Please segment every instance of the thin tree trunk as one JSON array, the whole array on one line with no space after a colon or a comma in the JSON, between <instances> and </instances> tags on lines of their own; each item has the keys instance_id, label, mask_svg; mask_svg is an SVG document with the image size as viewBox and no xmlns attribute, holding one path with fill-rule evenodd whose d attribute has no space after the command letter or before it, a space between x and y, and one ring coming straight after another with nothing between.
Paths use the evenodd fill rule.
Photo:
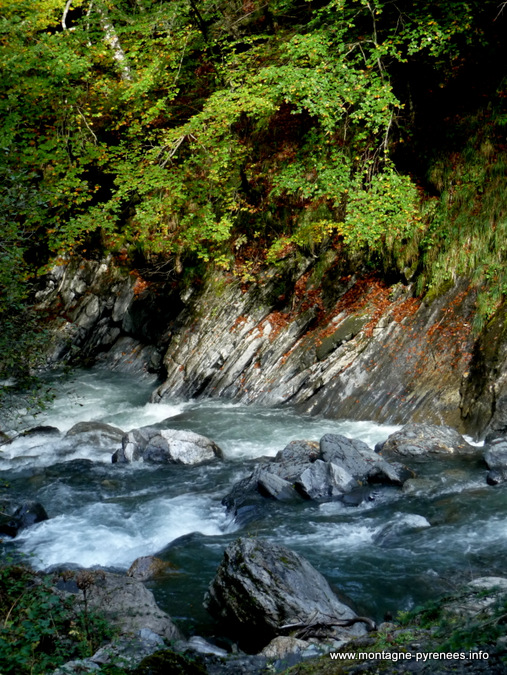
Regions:
<instances>
[{"instance_id":1,"label":"thin tree trunk","mask_svg":"<svg viewBox=\"0 0 507 675\"><path fill-rule=\"evenodd\" d=\"M125 81L132 81L131 71L128 62L113 24L109 18L104 8L97 4L96 8L100 17L100 22L105 35L105 41L109 46L113 53L113 57L116 61L119 67L122 79Z\"/></svg>"}]
</instances>

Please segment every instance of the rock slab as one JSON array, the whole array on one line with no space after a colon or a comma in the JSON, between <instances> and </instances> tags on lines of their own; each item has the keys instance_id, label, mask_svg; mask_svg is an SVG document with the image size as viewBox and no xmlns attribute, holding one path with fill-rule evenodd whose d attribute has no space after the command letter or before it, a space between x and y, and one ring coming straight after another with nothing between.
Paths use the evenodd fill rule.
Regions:
<instances>
[{"instance_id":1,"label":"rock slab","mask_svg":"<svg viewBox=\"0 0 507 675\"><path fill-rule=\"evenodd\" d=\"M240 538L226 549L223 560L206 594L204 604L207 610L224 625L228 632L245 644L245 648L255 649L262 648L276 636L284 634L284 626L295 624L315 624L321 622L329 625L330 634L342 638L365 633L364 624L355 621L356 615L351 608L339 600L324 577L305 559L294 552L282 546L251 538Z\"/></svg>"}]
</instances>

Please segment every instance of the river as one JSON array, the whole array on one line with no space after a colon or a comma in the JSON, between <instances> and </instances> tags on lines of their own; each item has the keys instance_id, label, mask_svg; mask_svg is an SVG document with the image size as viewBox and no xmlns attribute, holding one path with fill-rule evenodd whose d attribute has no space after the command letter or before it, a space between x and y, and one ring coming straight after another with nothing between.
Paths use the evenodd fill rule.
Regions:
<instances>
[{"instance_id":1,"label":"river","mask_svg":"<svg viewBox=\"0 0 507 675\"><path fill-rule=\"evenodd\" d=\"M420 468L426 482L410 494L394 488L379 490L373 501L349 508L338 502L285 504L266 500L265 512L241 530L220 503L236 480L249 474L256 458L274 455L293 439L319 440L324 433L336 433L363 440L372 447L398 428L367 422L338 421L298 415L289 409L268 409L217 401L174 401L156 405L148 402L156 380L97 370L85 370L53 377L57 395L51 407L30 424L57 426L62 436L31 435L4 446L0 455L0 480L4 497L35 499L43 504L51 518L26 530L13 540L3 539L4 553L24 554L37 569L68 562L88 567L96 565L124 572L138 556L158 553L172 565L169 573L149 585L161 607L171 615L186 633L213 634L213 623L202 607L203 595L221 559L225 546L237 536L259 536L285 545L303 555L363 613L380 621L388 613L406 610L479 574L502 574L507 545L507 512L506 487L485 485L486 466L480 460L431 463ZM86 443L70 449L62 435L78 421L103 421L125 430L161 422L168 428L189 429L212 438L224 451L225 461L196 467L111 464L111 452ZM386 524L405 522L410 526L385 538L379 535Z\"/></svg>"}]
</instances>

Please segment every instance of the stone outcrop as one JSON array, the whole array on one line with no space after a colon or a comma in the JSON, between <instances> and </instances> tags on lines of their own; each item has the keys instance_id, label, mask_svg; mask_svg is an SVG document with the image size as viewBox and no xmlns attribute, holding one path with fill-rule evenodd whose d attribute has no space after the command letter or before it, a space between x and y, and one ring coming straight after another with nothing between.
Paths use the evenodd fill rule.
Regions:
<instances>
[{"instance_id":1,"label":"stone outcrop","mask_svg":"<svg viewBox=\"0 0 507 675\"><path fill-rule=\"evenodd\" d=\"M314 279L309 260L289 268L289 261L284 261L285 266L246 288L222 274L210 275L201 290L191 296L180 318L181 324L170 343L164 357L167 378L154 395L154 402L171 396L231 398L268 405L290 403L305 412L320 413L330 417L370 419L400 423L408 420L438 422L443 420L462 431L463 426L460 414L460 387L469 362L473 340L470 326L474 297L463 284L428 306L414 299L412 287L400 284L390 287L373 275L353 276L337 262L324 279ZM276 283L285 290L282 301L275 294Z\"/></svg>"},{"instance_id":2,"label":"stone outcrop","mask_svg":"<svg viewBox=\"0 0 507 675\"><path fill-rule=\"evenodd\" d=\"M36 295L39 310L55 317L52 344L47 353L48 365L63 361L75 364L105 362L107 366L140 375L146 371L155 372L160 371L162 356L171 334L171 326L183 307L179 294L170 286L159 284L153 287L141 280L138 274L131 274L116 267L110 257L100 260L88 260L75 257L57 264L45 277L43 286Z\"/></svg>"},{"instance_id":3,"label":"stone outcrop","mask_svg":"<svg viewBox=\"0 0 507 675\"><path fill-rule=\"evenodd\" d=\"M256 649L264 646L275 637L291 629L314 626L316 632L320 630L323 637L332 637L345 641L366 632L365 624L350 607L340 601L324 578L308 561L289 549L257 539L240 538L226 549L223 560L210 586L205 598L205 606L212 615L224 625L227 632L240 640L246 647Z\"/></svg>"},{"instance_id":4,"label":"stone outcrop","mask_svg":"<svg viewBox=\"0 0 507 675\"><path fill-rule=\"evenodd\" d=\"M169 616L158 607L152 593L138 580L128 577L99 570L83 570L54 573L54 582L57 590L64 593L70 593L74 595L77 603L84 603L84 596L82 592L86 592L86 600L88 608L99 610L110 622L118 627L123 634L134 635L143 629L149 630L167 640L181 639L181 634Z\"/></svg>"},{"instance_id":5,"label":"stone outcrop","mask_svg":"<svg viewBox=\"0 0 507 675\"><path fill-rule=\"evenodd\" d=\"M477 455L477 448L471 445L457 432L449 427L425 424L407 424L400 430L390 435L386 441L377 447L383 457L389 460L425 460L436 456L445 457L470 456Z\"/></svg>"},{"instance_id":6,"label":"stone outcrop","mask_svg":"<svg viewBox=\"0 0 507 675\"><path fill-rule=\"evenodd\" d=\"M125 432L118 428L110 425L98 422L79 422L72 427L66 434L61 445L61 453L70 453L82 446L89 446L93 447L95 451L100 450L106 453L111 453L117 449L120 445Z\"/></svg>"},{"instance_id":7,"label":"stone outcrop","mask_svg":"<svg viewBox=\"0 0 507 675\"><path fill-rule=\"evenodd\" d=\"M415 476L414 472L399 462L388 462L361 441L334 434L325 434L319 443L311 441L292 441L272 459L257 464L251 474L234 485L221 502L234 514L238 524L244 524L257 515L256 510L260 497L283 501L294 501L306 499L322 502L339 501L351 506L356 506L371 496L367 485L387 485L402 486L406 480Z\"/></svg>"},{"instance_id":8,"label":"stone outcrop","mask_svg":"<svg viewBox=\"0 0 507 675\"><path fill-rule=\"evenodd\" d=\"M150 370L166 377L153 396L154 402L169 397L218 397L270 405L289 403L304 411L333 417L403 423L408 421L446 424L475 435L507 429L503 401L507 396L507 336L504 319L505 311L502 307L477 339L472 330L476 296L465 280L459 280L448 292L427 305L414 296L414 288L405 280L392 283L363 269L361 263L328 251L324 260L291 255L246 284L229 274L209 269L204 278L188 286L176 280L146 281L137 272L130 274L115 267L112 260L68 260L51 270L37 296L39 308L56 317L54 342L47 361L94 362L139 374Z\"/></svg>"},{"instance_id":9,"label":"stone outcrop","mask_svg":"<svg viewBox=\"0 0 507 675\"><path fill-rule=\"evenodd\" d=\"M159 429L151 427L144 427L139 429L134 429L123 436L121 449L115 452L112 459L113 463L128 463L142 460L149 463L174 464L181 464L192 465L223 458L222 450L211 440L206 437L190 431L170 429Z\"/></svg>"}]
</instances>

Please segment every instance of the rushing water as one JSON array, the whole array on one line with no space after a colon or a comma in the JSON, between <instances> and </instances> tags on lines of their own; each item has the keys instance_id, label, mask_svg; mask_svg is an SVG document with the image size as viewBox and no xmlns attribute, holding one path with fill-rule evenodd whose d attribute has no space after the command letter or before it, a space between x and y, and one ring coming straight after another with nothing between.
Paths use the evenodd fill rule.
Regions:
<instances>
[{"instance_id":1,"label":"rushing water","mask_svg":"<svg viewBox=\"0 0 507 675\"><path fill-rule=\"evenodd\" d=\"M375 500L357 507L344 507L340 502L284 504L266 500L265 513L241 530L226 512L220 501L236 481L250 473L255 458L274 455L293 439L319 440L324 433L338 433L363 440L372 447L398 428L365 422L334 421L297 415L289 410L252 408L225 402L176 401L166 404L147 403L155 382L99 371L84 371L56 382L59 393L51 408L35 423L55 426L64 433L79 421L102 421L125 430L159 422L170 428L189 429L213 438L224 450L226 461L196 467L111 464L111 452L90 443L71 444L62 436L33 435L19 438L0 452L0 479L9 486L1 488L6 496L35 499L44 505L51 519L23 531L14 541L4 541L4 547L29 555L35 568L68 562L88 567L96 565L125 570L139 556L157 553L172 564L169 574L151 585L160 605L188 631L206 632L214 629L201 606L204 593L220 561L225 546L239 535L264 537L294 549L309 559L362 612L381 620L385 613L405 609L479 573L503 573L502 561L507 551L507 507L504 488L486 486L484 465L479 461L435 463L420 468L427 482L410 495L393 488L380 490ZM379 532L388 524L407 523L411 526L382 537Z\"/></svg>"}]
</instances>

